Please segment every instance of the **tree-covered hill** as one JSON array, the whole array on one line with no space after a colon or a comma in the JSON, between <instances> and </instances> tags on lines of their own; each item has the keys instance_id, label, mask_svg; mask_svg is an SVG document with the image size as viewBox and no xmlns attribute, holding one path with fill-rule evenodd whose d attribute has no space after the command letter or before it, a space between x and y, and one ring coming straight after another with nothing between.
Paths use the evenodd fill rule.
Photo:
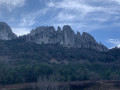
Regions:
<instances>
[{"instance_id":1,"label":"tree-covered hill","mask_svg":"<svg viewBox=\"0 0 120 90\"><path fill-rule=\"evenodd\" d=\"M41 44L41 45L29 42L24 42L24 40L19 40L15 39L17 40L1 41L0 42L0 56L7 56L11 63L12 60L15 63L14 61L17 61L19 65L19 61L21 63L27 64L32 63L44 62L48 62L53 59L58 60L56 61L61 62L65 60L68 61L73 61L87 60L91 62L99 61L102 62L115 62L115 61L120 59L120 49L113 49L106 52L99 52L91 49L77 48L69 48L61 46L56 44L57 45L47 44Z\"/></svg>"},{"instance_id":2,"label":"tree-covered hill","mask_svg":"<svg viewBox=\"0 0 120 90\"><path fill-rule=\"evenodd\" d=\"M120 78L120 49L112 49L106 52L99 52L91 49L77 48L69 48L58 45L46 44L37 44L29 42L25 42L24 40L20 40L14 39L16 40L11 40L7 41L1 40L0 43L0 84L6 84L19 83L32 82L36 82L41 78L45 77L44 78L56 80L61 81L72 81L91 80L119 80Z\"/></svg>"}]
</instances>

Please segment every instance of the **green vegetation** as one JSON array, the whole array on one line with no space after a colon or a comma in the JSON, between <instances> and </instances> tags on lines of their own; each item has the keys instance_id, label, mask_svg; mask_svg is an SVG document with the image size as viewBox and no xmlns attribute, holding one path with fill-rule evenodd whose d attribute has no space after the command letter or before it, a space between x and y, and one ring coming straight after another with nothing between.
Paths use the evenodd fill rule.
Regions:
<instances>
[{"instance_id":1,"label":"green vegetation","mask_svg":"<svg viewBox=\"0 0 120 90\"><path fill-rule=\"evenodd\" d=\"M0 41L0 84L10 84L21 83L32 82L36 82L42 78L45 78L53 80L62 81L75 81L94 80L120 80L120 49L114 49L110 50L107 52L99 52L89 49L87 49L67 48L59 45L47 45L43 44L39 45L34 43L26 42L23 41L25 40L13 40L9 41Z\"/></svg>"}]
</instances>

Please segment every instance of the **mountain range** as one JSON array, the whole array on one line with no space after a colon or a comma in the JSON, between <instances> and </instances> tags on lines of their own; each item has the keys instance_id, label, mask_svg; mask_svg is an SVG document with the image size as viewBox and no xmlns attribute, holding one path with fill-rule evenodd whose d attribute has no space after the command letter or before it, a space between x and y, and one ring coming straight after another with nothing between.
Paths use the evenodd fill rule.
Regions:
<instances>
[{"instance_id":1,"label":"mountain range","mask_svg":"<svg viewBox=\"0 0 120 90\"><path fill-rule=\"evenodd\" d=\"M49 79L52 80L56 80L62 82L77 81L92 80L90 81L97 80L120 80L120 49L118 48L109 49L100 43L97 43L93 36L85 32L82 33L82 36L79 32L75 33L74 32L70 26L66 25L61 29L59 26L57 30L55 30L53 26L41 26L34 29L28 34L27 35L19 36L19 37L13 33L11 28L10 27L10 26L3 22L1 22L0 25L0 85L5 84L27 83L34 82L38 82L39 80L43 80L42 82Z\"/></svg>"},{"instance_id":2,"label":"mountain range","mask_svg":"<svg viewBox=\"0 0 120 90\"><path fill-rule=\"evenodd\" d=\"M89 33L83 32L81 36L80 31L79 33L78 31L76 35L75 33L69 25L64 25L62 29L58 26L57 30L52 26L41 26L36 28L32 30L29 34L18 37L12 32L12 30L9 25L3 22L0 22L0 40L8 40L19 39L23 39L28 42L34 42L38 44L58 44L66 47L81 48L91 49L99 51L107 51L108 49L107 47L100 43L97 43L93 36L92 37Z\"/></svg>"}]
</instances>

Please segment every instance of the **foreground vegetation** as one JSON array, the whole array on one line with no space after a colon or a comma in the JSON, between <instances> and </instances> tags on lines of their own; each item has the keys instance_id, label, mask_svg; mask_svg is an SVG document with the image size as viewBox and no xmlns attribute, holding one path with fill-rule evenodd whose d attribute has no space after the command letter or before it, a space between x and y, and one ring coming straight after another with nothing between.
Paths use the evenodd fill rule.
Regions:
<instances>
[{"instance_id":1,"label":"foreground vegetation","mask_svg":"<svg viewBox=\"0 0 120 90\"><path fill-rule=\"evenodd\" d=\"M0 84L13 84L20 83L37 82L47 80L59 82L63 82L80 81L90 80L94 81L99 80L120 80L120 49L117 48L115 49L110 50L106 52L99 52L89 49L87 49L67 48L59 45L43 45L45 44L40 45L33 43L28 42L24 42L24 40L14 40L10 41L0 41Z\"/></svg>"},{"instance_id":2,"label":"foreground vegetation","mask_svg":"<svg viewBox=\"0 0 120 90\"><path fill-rule=\"evenodd\" d=\"M49 82L49 80L46 81L46 80L42 82L40 81L36 83L30 83L18 84L10 85L0 86L0 90L120 90L120 81L85 81L69 82Z\"/></svg>"}]
</instances>

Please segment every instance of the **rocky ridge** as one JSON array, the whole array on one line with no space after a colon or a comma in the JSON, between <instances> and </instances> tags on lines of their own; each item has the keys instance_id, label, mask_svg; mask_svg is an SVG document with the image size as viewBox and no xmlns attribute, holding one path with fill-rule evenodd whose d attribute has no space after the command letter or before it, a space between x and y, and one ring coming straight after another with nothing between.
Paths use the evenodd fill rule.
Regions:
<instances>
[{"instance_id":1,"label":"rocky ridge","mask_svg":"<svg viewBox=\"0 0 120 90\"><path fill-rule=\"evenodd\" d=\"M9 25L3 22L0 22L0 40L9 40L17 38L17 34L16 36L12 31L12 30Z\"/></svg>"},{"instance_id":2,"label":"rocky ridge","mask_svg":"<svg viewBox=\"0 0 120 90\"><path fill-rule=\"evenodd\" d=\"M45 26L37 27L37 28L32 30L27 36L23 36L22 38L23 38L27 41L34 42L38 44L59 44L67 47L82 48L93 49L99 51L107 51L107 47L106 47L102 44L101 43L97 43L93 36L92 36L89 34L85 32L83 32L81 36L80 32L77 32L77 34L75 34L71 27L68 25L64 25L62 30L58 25L58 29L56 31L55 28L52 26Z\"/></svg>"},{"instance_id":3,"label":"rocky ridge","mask_svg":"<svg viewBox=\"0 0 120 90\"><path fill-rule=\"evenodd\" d=\"M106 47L102 44L101 43L97 43L93 36L92 36L89 34L85 32L83 32L81 36L80 32L77 32L77 34L75 34L71 27L68 25L64 25L62 29L58 26L57 30L52 26L41 26L34 29L30 32L30 34L24 36L18 37L20 39L21 38L25 40L25 41L34 42L38 44L58 44L68 47L78 48L82 48L93 49L99 51L106 51L108 50L107 47ZM12 31L12 30L9 25L3 22L0 22L0 40L11 40L17 38L17 34L16 36Z\"/></svg>"}]
</instances>

